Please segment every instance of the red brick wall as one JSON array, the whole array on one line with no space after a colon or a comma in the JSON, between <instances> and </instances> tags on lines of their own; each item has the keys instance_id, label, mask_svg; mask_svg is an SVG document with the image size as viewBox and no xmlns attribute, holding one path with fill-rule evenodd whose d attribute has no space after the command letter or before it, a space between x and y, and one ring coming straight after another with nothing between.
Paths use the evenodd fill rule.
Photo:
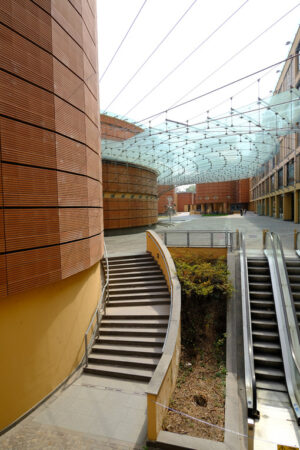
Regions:
<instances>
[{"instance_id":1,"label":"red brick wall","mask_svg":"<svg viewBox=\"0 0 300 450\"><path fill-rule=\"evenodd\" d=\"M224 202L233 203L249 203L249 179L241 179L243 180L238 180L222 182L196 184L196 204L209 203L220 203Z\"/></svg>"},{"instance_id":2,"label":"red brick wall","mask_svg":"<svg viewBox=\"0 0 300 450\"><path fill-rule=\"evenodd\" d=\"M194 198L195 200L196 194L191 193L187 193L183 192L184 193L177 193L177 208L176 208L178 212L183 212L184 210L184 205L191 205L195 203Z\"/></svg>"},{"instance_id":3,"label":"red brick wall","mask_svg":"<svg viewBox=\"0 0 300 450\"><path fill-rule=\"evenodd\" d=\"M209 203L218 203L225 202L236 203L236 181L228 181L226 182L220 182L197 184L196 187L196 204Z\"/></svg>"},{"instance_id":4,"label":"red brick wall","mask_svg":"<svg viewBox=\"0 0 300 450\"><path fill-rule=\"evenodd\" d=\"M101 114L100 119L101 135L102 139L106 139L116 141L122 141L130 138L138 134L143 131L143 129L134 125L130 123L107 115Z\"/></svg>"},{"instance_id":5,"label":"red brick wall","mask_svg":"<svg viewBox=\"0 0 300 450\"><path fill-rule=\"evenodd\" d=\"M247 179L243 179L238 181L238 200L236 200L240 203L248 203L249 201L249 192L250 187L249 178Z\"/></svg>"}]
</instances>

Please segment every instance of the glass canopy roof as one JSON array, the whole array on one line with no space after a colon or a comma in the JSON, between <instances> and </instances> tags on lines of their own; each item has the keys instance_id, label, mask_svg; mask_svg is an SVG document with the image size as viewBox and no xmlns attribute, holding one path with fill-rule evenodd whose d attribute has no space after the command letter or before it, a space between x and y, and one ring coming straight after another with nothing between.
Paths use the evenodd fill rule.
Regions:
<instances>
[{"instance_id":1,"label":"glass canopy roof","mask_svg":"<svg viewBox=\"0 0 300 450\"><path fill-rule=\"evenodd\" d=\"M134 137L123 141L102 140L102 158L107 159L138 164L158 171L158 184L176 185L233 180L247 178L258 174L263 164L276 154L279 148L279 138L288 134L300 132L299 124L300 120L300 91L294 88L289 91L274 95L266 99L260 99L254 103L238 109L233 108L226 114L213 117L207 115L206 120L194 125L175 122L167 119L160 125L148 128Z\"/></svg>"}]
</instances>

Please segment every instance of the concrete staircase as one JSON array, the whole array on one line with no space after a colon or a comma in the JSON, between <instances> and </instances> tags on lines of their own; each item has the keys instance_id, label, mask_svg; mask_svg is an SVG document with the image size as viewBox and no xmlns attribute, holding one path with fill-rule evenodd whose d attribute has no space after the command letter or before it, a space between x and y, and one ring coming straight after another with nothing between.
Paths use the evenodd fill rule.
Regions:
<instances>
[{"instance_id":1,"label":"concrete staircase","mask_svg":"<svg viewBox=\"0 0 300 450\"><path fill-rule=\"evenodd\" d=\"M108 377L114 377L149 382L160 359L168 324L170 303L170 298L167 285L160 268L152 257L147 253L133 255L114 257L109 258L109 296L105 314L102 319L98 338L96 339L88 359L88 365L84 370L86 372Z\"/></svg>"}]
</instances>

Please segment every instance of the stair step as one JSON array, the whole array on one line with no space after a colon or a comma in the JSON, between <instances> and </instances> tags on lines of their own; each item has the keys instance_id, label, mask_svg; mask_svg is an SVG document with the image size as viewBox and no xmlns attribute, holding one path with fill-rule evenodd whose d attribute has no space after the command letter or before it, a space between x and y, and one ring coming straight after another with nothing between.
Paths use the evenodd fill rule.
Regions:
<instances>
[{"instance_id":1,"label":"stair step","mask_svg":"<svg viewBox=\"0 0 300 450\"><path fill-rule=\"evenodd\" d=\"M300 273L300 265L297 265L299 266L292 264L294 265L288 265L287 263L287 268L288 274L292 274L299 275Z\"/></svg>"},{"instance_id":2,"label":"stair step","mask_svg":"<svg viewBox=\"0 0 300 450\"><path fill-rule=\"evenodd\" d=\"M109 282L109 286L114 285L120 283L128 283L135 284L136 282L140 282L142 281L147 282L156 281L160 282L161 281L165 282L164 276L162 275L161 271L157 271L155 275L146 272L140 275L128 276L125 274L120 275L120 277L114 276L112 279L110 276Z\"/></svg>"},{"instance_id":3,"label":"stair step","mask_svg":"<svg viewBox=\"0 0 300 450\"><path fill-rule=\"evenodd\" d=\"M280 355L272 354L255 354L254 357L255 364L257 364L261 366L266 365L272 367L270 366L280 367L282 368L283 363L282 358Z\"/></svg>"},{"instance_id":4,"label":"stair step","mask_svg":"<svg viewBox=\"0 0 300 450\"><path fill-rule=\"evenodd\" d=\"M102 353L100 354L120 355L137 356L153 358L160 358L162 354L162 346L138 346L132 345L128 346L124 345L120 346L121 345L105 344L95 344L93 347L93 352Z\"/></svg>"},{"instance_id":5,"label":"stair step","mask_svg":"<svg viewBox=\"0 0 300 450\"><path fill-rule=\"evenodd\" d=\"M249 291L250 299L273 299L273 292L265 291L255 291L251 289L251 284L249 287Z\"/></svg>"},{"instance_id":6,"label":"stair step","mask_svg":"<svg viewBox=\"0 0 300 450\"><path fill-rule=\"evenodd\" d=\"M258 282L260 283L265 282L270 284L270 275L262 274L249 274L249 282L252 283Z\"/></svg>"},{"instance_id":7,"label":"stair step","mask_svg":"<svg viewBox=\"0 0 300 450\"><path fill-rule=\"evenodd\" d=\"M164 338L160 337L142 337L144 338L138 340L134 337L130 336L127 337L115 336L106 337L108 336L102 336L101 339L96 339L96 343L101 345L102 344L126 345L126 346L130 345L139 346L137 347L144 346L163 346L164 340Z\"/></svg>"},{"instance_id":8,"label":"stair step","mask_svg":"<svg viewBox=\"0 0 300 450\"><path fill-rule=\"evenodd\" d=\"M272 320L271 320L256 319L251 321L252 325L252 329L266 329L268 330L273 329L277 330L277 322Z\"/></svg>"},{"instance_id":9,"label":"stair step","mask_svg":"<svg viewBox=\"0 0 300 450\"><path fill-rule=\"evenodd\" d=\"M169 317L169 316L165 314L155 315L134 315L134 314L123 316L125 315L118 315L108 314L103 317L104 320L117 320L124 321L125 324L127 322L125 321L137 320L137 321L141 320L150 321L164 320L168 321Z\"/></svg>"},{"instance_id":10,"label":"stair step","mask_svg":"<svg viewBox=\"0 0 300 450\"><path fill-rule=\"evenodd\" d=\"M255 330L253 330L252 333L253 340L263 340L268 341L272 340L273 341L279 339L279 336L277 331L256 330Z\"/></svg>"},{"instance_id":11,"label":"stair step","mask_svg":"<svg viewBox=\"0 0 300 450\"><path fill-rule=\"evenodd\" d=\"M288 274L290 283L292 282L296 283L300 283L300 275L298 275Z\"/></svg>"},{"instance_id":12,"label":"stair step","mask_svg":"<svg viewBox=\"0 0 300 450\"><path fill-rule=\"evenodd\" d=\"M285 392L287 391L285 383L282 383L274 381L260 380L256 380L256 387L259 389L271 390L272 391Z\"/></svg>"},{"instance_id":13,"label":"stair step","mask_svg":"<svg viewBox=\"0 0 300 450\"><path fill-rule=\"evenodd\" d=\"M122 272L115 272L109 273L109 276L110 284L112 280L117 279L124 277L128 278L132 274L135 276L139 276L146 280L147 275L151 276L155 276L159 275L160 277L162 276L162 272L158 269L153 270L155 269L148 270L141 267L138 268L131 271L129 270Z\"/></svg>"},{"instance_id":14,"label":"stair step","mask_svg":"<svg viewBox=\"0 0 300 450\"><path fill-rule=\"evenodd\" d=\"M267 259L259 258L254 258L256 259L251 258L247 258L247 261L248 267L269 267Z\"/></svg>"},{"instance_id":15,"label":"stair step","mask_svg":"<svg viewBox=\"0 0 300 450\"><path fill-rule=\"evenodd\" d=\"M127 320L114 320L102 318L101 324L101 328L111 327L115 328L137 328L135 327L151 328L155 327L156 328L167 328L168 324L168 320L139 320L131 321L131 322Z\"/></svg>"},{"instance_id":16,"label":"stair step","mask_svg":"<svg viewBox=\"0 0 300 450\"><path fill-rule=\"evenodd\" d=\"M252 343L254 348L255 354L263 352L264 354L268 353L268 354L272 353L281 354L281 348L279 343L276 343L268 341L257 341Z\"/></svg>"},{"instance_id":17,"label":"stair step","mask_svg":"<svg viewBox=\"0 0 300 450\"><path fill-rule=\"evenodd\" d=\"M113 289L126 289L129 287L142 288L155 287L157 288L166 286L166 282L164 278L163 278L159 280L145 280L144 278L138 281L134 281L132 280L134 279L130 278L126 282L120 281L117 283L113 283L110 287L110 291Z\"/></svg>"},{"instance_id":18,"label":"stair step","mask_svg":"<svg viewBox=\"0 0 300 450\"><path fill-rule=\"evenodd\" d=\"M164 337L166 334L166 330L158 329L154 329L132 328L127 328L123 327L118 329L113 327L114 328L102 328L101 326L100 331L100 337L105 336L130 336L135 337L133 336L140 337Z\"/></svg>"},{"instance_id":19,"label":"stair step","mask_svg":"<svg viewBox=\"0 0 300 450\"><path fill-rule=\"evenodd\" d=\"M136 253L128 255L127 255L109 256L108 259L109 263L111 261L119 260L118 259L122 260L132 258L142 258L146 256L150 256L151 255L147 252L142 252L140 253Z\"/></svg>"},{"instance_id":20,"label":"stair step","mask_svg":"<svg viewBox=\"0 0 300 450\"><path fill-rule=\"evenodd\" d=\"M300 291L300 283L290 283L290 285L292 292L295 291L297 292Z\"/></svg>"},{"instance_id":21,"label":"stair step","mask_svg":"<svg viewBox=\"0 0 300 450\"><path fill-rule=\"evenodd\" d=\"M134 257L123 259L109 260L109 267L113 267L117 265L130 264L140 264L146 262L146 263L151 262L155 262L151 256L145 255L145 256L138 258L134 258ZM106 267L106 265L103 266Z\"/></svg>"},{"instance_id":22,"label":"stair step","mask_svg":"<svg viewBox=\"0 0 300 450\"><path fill-rule=\"evenodd\" d=\"M272 284L268 282L250 281L249 279L249 286L251 286L251 290L256 291L266 291L272 292Z\"/></svg>"},{"instance_id":23,"label":"stair step","mask_svg":"<svg viewBox=\"0 0 300 450\"><path fill-rule=\"evenodd\" d=\"M149 369L126 368L122 368L114 366L97 364L90 364L84 368L84 372L110 377L125 379L132 379L132 380L148 382L152 379L153 371Z\"/></svg>"},{"instance_id":24,"label":"stair step","mask_svg":"<svg viewBox=\"0 0 300 450\"><path fill-rule=\"evenodd\" d=\"M274 302L272 301L267 300L263 299L258 299L252 300L251 298L250 302L251 308L264 309L274 309Z\"/></svg>"},{"instance_id":25,"label":"stair step","mask_svg":"<svg viewBox=\"0 0 300 450\"><path fill-rule=\"evenodd\" d=\"M286 259L285 262L286 262L286 266L289 267L300 267L300 263L299 259Z\"/></svg>"},{"instance_id":26,"label":"stair step","mask_svg":"<svg viewBox=\"0 0 300 450\"><path fill-rule=\"evenodd\" d=\"M153 298L149 299L143 299L123 300L115 300L107 302L107 306L110 307L119 307L142 306L161 305L165 305L170 304L170 299L164 298Z\"/></svg>"},{"instance_id":27,"label":"stair step","mask_svg":"<svg viewBox=\"0 0 300 450\"><path fill-rule=\"evenodd\" d=\"M159 271L160 273L160 270L157 264L150 263L146 265L140 264L138 264L133 266L119 267L110 268L109 271L109 275L114 275L120 273L125 273L146 272L155 272Z\"/></svg>"},{"instance_id":28,"label":"stair step","mask_svg":"<svg viewBox=\"0 0 300 450\"><path fill-rule=\"evenodd\" d=\"M285 380L285 376L283 370L281 370L277 368L271 367L273 368L262 366L258 367L256 367L255 370L256 378L263 379L279 381L281 382Z\"/></svg>"},{"instance_id":29,"label":"stair step","mask_svg":"<svg viewBox=\"0 0 300 450\"><path fill-rule=\"evenodd\" d=\"M106 365L106 364L114 366L115 365L121 367L134 367L142 369L149 369L154 370L159 362L159 358L147 357L146 358L123 355L101 354L96 352L92 352L89 356L88 361L89 363Z\"/></svg>"},{"instance_id":30,"label":"stair step","mask_svg":"<svg viewBox=\"0 0 300 450\"><path fill-rule=\"evenodd\" d=\"M130 292L114 294L109 293L109 301L118 300L122 300L122 299L126 300L128 299L132 300L137 299L143 299L158 298L156 297L163 298L170 298L170 295L167 289L166 290L162 290L157 292L143 292L139 293L139 292L132 293Z\"/></svg>"},{"instance_id":31,"label":"stair step","mask_svg":"<svg viewBox=\"0 0 300 450\"><path fill-rule=\"evenodd\" d=\"M273 311L260 309L251 309L251 315L254 320L254 318L265 319L273 319L276 315L274 309Z\"/></svg>"},{"instance_id":32,"label":"stair step","mask_svg":"<svg viewBox=\"0 0 300 450\"><path fill-rule=\"evenodd\" d=\"M149 294L157 295L157 293L165 293L169 294L168 288L166 284L157 286L153 285L144 287L132 285L133 286L123 286L120 288L111 287L109 291L109 296L121 296L125 298L125 295Z\"/></svg>"},{"instance_id":33,"label":"stair step","mask_svg":"<svg viewBox=\"0 0 300 450\"><path fill-rule=\"evenodd\" d=\"M253 275L257 274L264 275L262 274L269 275L270 275L269 267L249 267L248 265L248 275Z\"/></svg>"}]
</instances>

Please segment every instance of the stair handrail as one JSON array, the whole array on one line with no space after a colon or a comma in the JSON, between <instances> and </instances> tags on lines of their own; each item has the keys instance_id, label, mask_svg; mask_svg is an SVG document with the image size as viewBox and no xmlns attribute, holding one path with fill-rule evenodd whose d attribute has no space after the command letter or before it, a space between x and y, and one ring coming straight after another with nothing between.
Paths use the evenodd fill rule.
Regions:
<instances>
[{"instance_id":1,"label":"stair handrail","mask_svg":"<svg viewBox=\"0 0 300 450\"><path fill-rule=\"evenodd\" d=\"M293 300L289 286L289 282L286 269L284 271L285 261L283 251L279 236L275 233L267 231L266 236L264 252L268 259L270 270L274 299L279 334L285 375L288 392L290 399L297 421L300 426L300 345L295 339L295 333L290 330L296 330L298 326L297 322L293 324L296 314L293 319ZM278 244L278 251L283 263L279 265L277 251L276 253L275 238Z\"/></svg>"},{"instance_id":2,"label":"stair handrail","mask_svg":"<svg viewBox=\"0 0 300 450\"><path fill-rule=\"evenodd\" d=\"M255 418L259 418L259 413L257 408L256 379L254 365L254 358L252 332L250 303L249 286L248 275L248 267L246 255L246 250L244 233L240 232L240 255L241 277L242 306L243 328L244 359L245 373L245 381L247 405L249 417Z\"/></svg>"},{"instance_id":3,"label":"stair handrail","mask_svg":"<svg viewBox=\"0 0 300 450\"><path fill-rule=\"evenodd\" d=\"M94 342L97 332L99 332L99 328L102 316L105 311L106 302L109 295L109 270L108 255L105 243L104 241L104 257L106 264L106 280L102 290L101 295L87 329L85 333L85 365L88 366L88 353ZM94 322L96 316L97 318L95 330L94 330L90 339L90 343L88 343L88 335L90 331L92 325Z\"/></svg>"}]
</instances>

